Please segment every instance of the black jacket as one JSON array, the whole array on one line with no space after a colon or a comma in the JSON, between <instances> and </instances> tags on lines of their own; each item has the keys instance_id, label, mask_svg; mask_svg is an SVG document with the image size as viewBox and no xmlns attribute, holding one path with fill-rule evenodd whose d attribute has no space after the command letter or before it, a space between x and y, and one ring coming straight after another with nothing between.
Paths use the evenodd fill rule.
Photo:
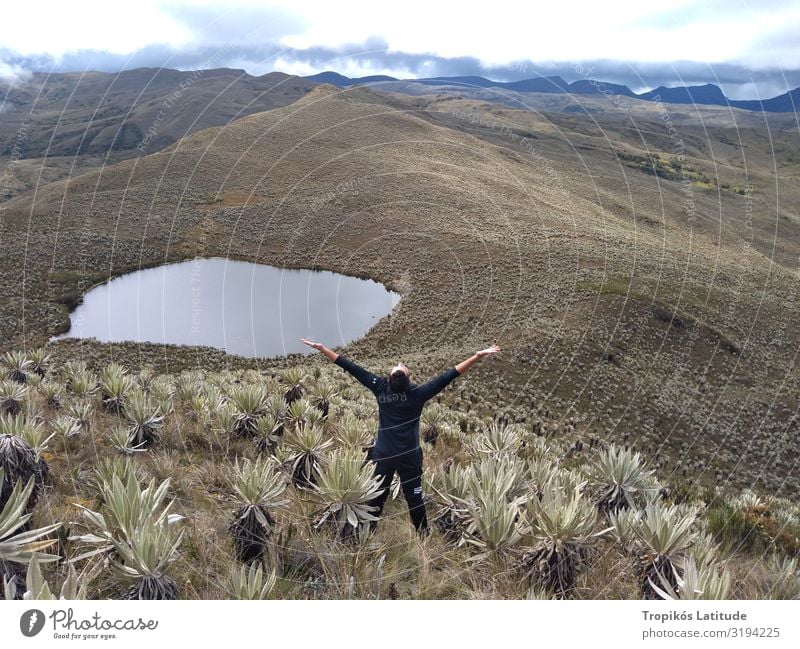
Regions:
<instances>
[{"instance_id":1,"label":"black jacket","mask_svg":"<svg viewBox=\"0 0 800 649\"><path fill-rule=\"evenodd\" d=\"M422 385L411 384L407 391L400 393L394 392L389 386L388 378L374 374L339 354L335 363L344 369L375 394L379 410L379 425L373 455L373 459L386 458L402 459L415 457L419 444L419 420L425 403L440 392L459 375L454 366Z\"/></svg>"}]
</instances>

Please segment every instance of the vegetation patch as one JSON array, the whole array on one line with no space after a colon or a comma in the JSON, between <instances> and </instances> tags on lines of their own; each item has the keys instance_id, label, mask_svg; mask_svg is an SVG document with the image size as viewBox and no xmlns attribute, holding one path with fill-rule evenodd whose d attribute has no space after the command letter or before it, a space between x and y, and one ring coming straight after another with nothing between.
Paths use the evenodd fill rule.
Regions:
<instances>
[{"instance_id":1,"label":"vegetation patch","mask_svg":"<svg viewBox=\"0 0 800 649\"><path fill-rule=\"evenodd\" d=\"M424 540L417 537L394 487L379 521L371 503L381 488L370 459L375 413L374 397L332 365L300 364L290 368L200 370L195 368L168 375L111 362L96 372L81 360L58 364L44 352L7 353L1 366L6 412L0 415L0 591L6 598L217 599L326 598L529 598L592 599L614 597L659 599L716 598L800 597L796 568L800 509L787 499L715 493L668 484L642 452L594 438L572 442L554 429L505 421L495 412L486 418L453 406L449 388L422 426L426 504L433 530ZM763 582L735 583L733 572L761 564L766 556ZM23 534L15 530L31 521Z\"/></svg>"},{"instance_id":2,"label":"vegetation patch","mask_svg":"<svg viewBox=\"0 0 800 649\"><path fill-rule=\"evenodd\" d=\"M653 308L653 313L656 319L678 329L681 329L685 327L684 319L677 315L677 311L672 308L668 305L663 303L656 303Z\"/></svg>"},{"instance_id":3,"label":"vegetation patch","mask_svg":"<svg viewBox=\"0 0 800 649\"><path fill-rule=\"evenodd\" d=\"M776 550L790 557L800 556L800 519L793 515L785 516L775 499L760 497L746 490L738 499L719 502L709 509L709 527L722 544L736 552L756 552L760 553Z\"/></svg>"},{"instance_id":4,"label":"vegetation patch","mask_svg":"<svg viewBox=\"0 0 800 649\"><path fill-rule=\"evenodd\" d=\"M617 155L624 165L637 170L666 180L677 181L690 180L693 186L704 188L712 188L716 186L716 181L685 162L683 163L675 156L664 156L658 153L650 153L646 155L639 155L620 151Z\"/></svg>"},{"instance_id":5,"label":"vegetation patch","mask_svg":"<svg viewBox=\"0 0 800 649\"><path fill-rule=\"evenodd\" d=\"M616 275L598 280L592 279L579 279L575 284L576 290L588 292L603 295L609 294L620 295L626 295L632 292L635 293L631 288L631 279L629 276Z\"/></svg>"},{"instance_id":6,"label":"vegetation patch","mask_svg":"<svg viewBox=\"0 0 800 649\"><path fill-rule=\"evenodd\" d=\"M50 292L56 302L65 306L69 312L73 311L82 301L84 293L92 287L107 280L109 275L99 272L65 270L51 271L48 275L48 281Z\"/></svg>"}]
</instances>

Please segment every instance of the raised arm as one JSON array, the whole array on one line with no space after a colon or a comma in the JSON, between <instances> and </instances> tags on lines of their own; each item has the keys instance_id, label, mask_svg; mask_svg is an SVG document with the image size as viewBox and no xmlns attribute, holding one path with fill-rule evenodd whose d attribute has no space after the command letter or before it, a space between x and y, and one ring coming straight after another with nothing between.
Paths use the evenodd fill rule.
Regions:
<instances>
[{"instance_id":1,"label":"raised arm","mask_svg":"<svg viewBox=\"0 0 800 649\"><path fill-rule=\"evenodd\" d=\"M460 374L462 374L469 370L477 361L489 355L500 352L501 348L497 345L493 345L490 347L479 351L455 366L456 371Z\"/></svg>"},{"instance_id":2,"label":"raised arm","mask_svg":"<svg viewBox=\"0 0 800 649\"><path fill-rule=\"evenodd\" d=\"M374 392L379 386L381 378L341 355L334 352L322 344L304 339L300 339L303 343L319 351L329 359L352 375L363 385Z\"/></svg>"},{"instance_id":3,"label":"raised arm","mask_svg":"<svg viewBox=\"0 0 800 649\"><path fill-rule=\"evenodd\" d=\"M455 378L469 370L475 362L484 357L501 351L499 346L494 345L489 348L477 352L472 356L427 382L417 388L417 394L425 400L428 400L435 396L451 383Z\"/></svg>"},{"instance_id":4,"label":"raised arm","mask_svg":"<svg viewBox=\"0 0 800 649\"><path fill-rule=\"evenodd\" d=\"M323 344L305 339L300 339L304 344L320 352L330 360L335 363L339 355L328 348Z\"/></svg>"}]
</instances>

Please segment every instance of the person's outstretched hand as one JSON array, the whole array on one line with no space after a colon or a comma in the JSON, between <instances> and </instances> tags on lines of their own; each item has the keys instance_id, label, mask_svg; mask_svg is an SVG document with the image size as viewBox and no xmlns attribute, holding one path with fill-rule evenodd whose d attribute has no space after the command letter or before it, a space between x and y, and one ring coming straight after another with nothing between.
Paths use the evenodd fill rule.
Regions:
<instances>
[{"instance_id":1,"label":"person's outstretched hand","mask_svg":"<svg viewBox=\"0 0 800 649\"><path fill-rule=\"evenodd\" d=\"M493 354L500 352L501 348L495 344L490 347L479 351L475 354L480 358Z\"/></svg>"},{"instance_id":2,"label":"person's outstretched hand","mask_svg":"<svg viewBox=\"0 0 800 649\"><path fill-rule=\"evenodd\" d=\"M335 363L338 358L339 354L327 348L324 344L313 341L304 338L300 338L301 342L310 347L318 351L331 361Z\"/></svg>"}]
</instances>

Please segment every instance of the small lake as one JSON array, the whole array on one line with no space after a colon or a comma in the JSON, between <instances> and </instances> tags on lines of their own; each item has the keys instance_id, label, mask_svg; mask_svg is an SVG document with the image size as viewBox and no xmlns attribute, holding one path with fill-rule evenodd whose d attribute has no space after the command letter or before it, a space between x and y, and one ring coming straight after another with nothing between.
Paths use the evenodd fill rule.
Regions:
<instances>
[{"instance_id":1,"label":"small lake","mask_svg":"<svg viewBox=\"0 0 800 649\"><path fill-rule=\"evenodd\" d=\"M312 351L298 340L302 337L318 340L331 347L346 344L361 337L398 304L401 295L387 290L382 284L325 271L293 270L220 258L203 258L146 269L121 276L87 291L81 304L70 314L71 329L61 337L92 338L106 342L126 341L208 346L246 357L265 357Z\"/></svg>"}]
</instances>

